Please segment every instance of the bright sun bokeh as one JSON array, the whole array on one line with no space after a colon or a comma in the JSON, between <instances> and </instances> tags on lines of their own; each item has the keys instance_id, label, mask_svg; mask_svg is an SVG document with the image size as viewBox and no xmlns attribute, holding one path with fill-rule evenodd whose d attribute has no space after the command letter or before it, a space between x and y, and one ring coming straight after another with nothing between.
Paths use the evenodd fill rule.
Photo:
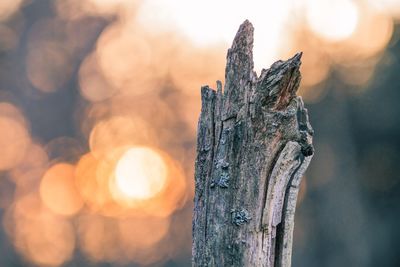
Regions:
<instances>
[{"instance_id":1,"label":"bright sun bokeh","mask_svg":"<svg viewBox=\"0 0 400 267\"><path fill-rule=\"evenodd\" d=\"M237 1L225 0L215 1L211 0L195 1L191 1L173 0L169 1L161 0L149 0L142 3L139 7L137 21L144 27L157 32L174 28L187 37L197 46L211 46L219 43L223 43L229 46L234 38L237 28L245 19L249 19L255 27L257 37L254 42L254 57L256 70L259 71L273 63L279 55L280 49L284 44L288 37L287 23L295 6L293 0L283 0L279 1L267 0L259 0Z\"/></svg>"},{"instance_id":2,"label":"bright sun bokeh","mask_svg":"<svg viewBox=\"0 0 400 267\"><path fill-rule=\"evenodd\" d=\"M145 200L151 198L161 191L166 181L167 175L167 167L161 156L155 151L149 148L141 147L136 147L130 149L124 153L116 165L115 176L115 183L118 191L126 197L135 200Z\"/></svg>"},{"instance_id":3,"label":"bright sun bokeh","mask_svg":"<svg viewBox=\"0 0 400 267\"><path fill-rule=\"evenodd\" d=\"M337 0L333 1L325 0L306 0L306 15L307 21L311 29L317 34L324 38L334 41L340 41L350 37L356 29L359 17L359 13L357 5L352 0Z\"/></svg>"}]
</instances>

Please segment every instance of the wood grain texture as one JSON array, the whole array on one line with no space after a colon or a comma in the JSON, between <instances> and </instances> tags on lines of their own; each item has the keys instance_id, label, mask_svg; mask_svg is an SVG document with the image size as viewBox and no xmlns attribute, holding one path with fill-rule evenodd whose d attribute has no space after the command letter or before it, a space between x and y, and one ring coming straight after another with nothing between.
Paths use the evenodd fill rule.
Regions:
<instances>
[{"instance_id":1,"label":"wood grain texture","mask_svg":"<svg viewBox=\"0 0 400 267\"><path fill-rule=\"evenodd\" d=\"M302 99L296 95L301 77L300 71L301 53L286 61L277 61L269 69L263 70L259 78L253 69L253 27L249 21L245 21L240 27L233 42L232 47L228 49L224 91L221 82L217 82L217 91L205 86L201 88L202 108L198 126L197 155L195 166L195 191L193 225L193 266L260 266L265 267L290 266L295 207L300 181L313 155L312 138L313 132Z\"/></svg>"}]
</instances>

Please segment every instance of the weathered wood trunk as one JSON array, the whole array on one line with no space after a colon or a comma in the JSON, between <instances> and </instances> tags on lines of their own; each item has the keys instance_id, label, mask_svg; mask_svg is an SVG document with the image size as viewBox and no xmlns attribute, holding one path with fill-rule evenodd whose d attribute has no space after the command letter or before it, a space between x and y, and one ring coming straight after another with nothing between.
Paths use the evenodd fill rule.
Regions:
<instances>
[{"instance_id":1,"label":"weathered wood trunk","mask_svg":"<svg viewBox=\"0 0 400 267\"><path fill-rule=\"evenodd\" d=\"M290 266L295 207L300 180L310 161L313 153L312 140L313 131L309 123L307 112L300 97L296 96L301 77L299 70L301 62L301 53L286 61L275 62L269 69L262 71L259 78L253 70L253 26L246 20L240 27L231 47L228 51L224 92L221 83L217 81L217 92L207 86L201 88L202 108L198 126L197 156L195 170L195 192L193 226L193 266L261 266L265 267Z\"/></svg>"}]
</instances>

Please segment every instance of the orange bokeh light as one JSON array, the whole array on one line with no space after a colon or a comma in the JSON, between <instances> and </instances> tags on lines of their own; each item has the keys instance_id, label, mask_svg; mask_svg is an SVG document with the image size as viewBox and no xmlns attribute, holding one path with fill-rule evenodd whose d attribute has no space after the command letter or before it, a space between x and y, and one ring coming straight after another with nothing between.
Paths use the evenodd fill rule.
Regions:
<instances>
[{"instance_id":1,"label":"orange bokeh light","mask_svg":"<svg viewBox=\"0 0 400 267\"><path fill-rule=\"evenodd\" d=\"M64 163L60 163L54 165L47 170L41 182L40 187L40 194L41 198L46 206L52 211L57 214L70 216L77 213L81 209L83 205L83 201L75 185L75 181L74 177L75 167L72 165Z\"/></svg>"},{"instance_id":2,"label":"orange bokeh light","mask_svg":"<svg viewBox=\"0 0 400 267\"><path fill-rule=\"evenodd\" d=\"M6 20L11 17L14 13L18 11L24 2L24 0L14 0L12 1L0 1L0 21Z\"/></svg>"},{"instance_id":3,"label":"orange bokeh light","mask_svg":"<svg viewBox=\"0 0 400 267\"><path fill-rule=\"evenodd\" d=\"M15 183L16 187L15 196L23 195L29 193L40 184L41 179L48 167L48 156L44 149L40 145L35 143L31 143L27 149L25 154L23 158L18 165L9 171L9 178Z\"/></svg>"},{"instance_id":4,"label":"orange bokeh light","mask_svg":"<svg viewBox=\"0 0 400 267\"><path fill-rule=\"evenodd\" d=\"M116 148L143 143L147 143L151 140L154 140L151 135L146 122L139 118L124 116L114 116L106 120L99 121L93 128L90 134L89 141L90 151L97 157L101 157L115 150Z\"/></svg>"},{"instance_id":5,"label":"orange bokeh light","mask_svg":"<svg viewBox=\"0 0 400 267\"><path fill-rule=\"evenodd\" d=\"M167 167L163 159L158 154L158 153L151 149L143 147L134 147L125 152L118 161L115 169L115 173L113 182L117 190L118 194L126 198L136 200L134 199L143 200L151 198L161 191L165 184L167 172Z\"/></svg>"},{"instance_id":6,"label":"orange bokeh light","mask_svg":"<svg viewBox=\"0 0 400 267\"><path fill-rule=\"evenodd\" d=\"M118 229L120 237L121 250L126 262L132 261L144 265L148 265L166 257L166 253L161 250L158 246L158 244L168 233L170 222L170 217L144 217L142 218L131 218L123 219L118 221Z\"/></svg>"},{"instance_id":7,"label":"orange bokeh light","mask_svg":"<svg viewBox=\"0 0 400 267\"><path fill-rule=\"evenodd\" d=\"M24 122L23 118L19 111L15 107L10 104L4 103L0 103L0 145L1 149L0 158L0 170L7 170L17 165L21 161L24 156L27 149L30 143L30 136L26 127L23 122Z\"/></svg>"},{"instance_id":8,"label":"orange bokeh light","mask_svg":"<svg viewBox=\"0 0 400 267\"><path fill-rule=\"evenodd\" d=\"M84 254L93 261L111 261L123 264L129 262L134 262L146 265L153 263L165 257L165 252L160 250L159 243L168 233L170 225L170 220L168 217L162 218L158 217L126 218L115 220L117 219L91 214L79 216L78 223L78 232L81 237L79 245Z\"/></svg>"},{"instance_id":9,"label":"orange bokeh light","mask_svg":"<svg viewBox=\"0 0 400 267\"><path fill-rule=\"evenodd\" d=\"M179 165L164 152L147 147L133 147L129 146L117 149L98 159L90 153L83 156L78 163L76 171L76 180L77 188L90 209L90 210L99 212L104 215L115 217L126 216L141 217L150 215L164 217L169 215L181 206L184 202L186 198L186 181L182 170ZM160 185L155 186L156 191L136 191L136 189L124 188L125 192L116 184L116 172L118 164L123 156L129 155L129 151L140 152L133 158L126 158L131 166L137 166L145 161L145 164L151 163L161 164L158 167L162 172L165 168L165 177L161 176L150 178L146 176L140 177L144 179L156 179L152 182L146 181L140 181L146 186L154 182L160 182ZM128 172L128 179L134 178L134 169L132 173ZM136 182L128 181L128 186L131 186ZM146 153L144 158L140 158L143 151ZM154 173L145 171L144 174L149 174L154 175ZM129 162L131 159L138 160L138 162ZM139 196L131 194L135 194L139 192Z\"/></svg>"},{"instance_id":10,"label":"orange bokeh light","mask_svg":"<svg viewBox=\"0 0 400 267\"><path fill-rule=\"evenodd\" d=\"M340 41L349 38L355 30L357 26L359 18L359 12L358 7L352 0L337 0L333 1L321 0L306 0L306 10L307 22L312 30L319 35L331 41Z\"/></svg>"},{"instance_id":11,"label":"orange bokeh light","mask_svg":"<svg viewBox=\"0 0 400 267\"><path fill-rule=\"evenodd\" d=\"M6 215L3 219L3 224L7 233L11 236L17 251L26 258L39 266L59 266L72 257L75 244L75 237L72 224L68 221L55 215L43 206L38 195L34 193L30 193L16 200L15 204L7 211Z\"/></svg>"},{"instance_id":12,"label":"orange bokeh light","mask_svg":"<svg viewBox=\"0 0 400 267\"><path fill-rule=\"evenodd\" d=\"M102 74L98 61L97 54L93 53L85 59L80 68L79 73L80 92L83 98L93 102L103 101L113 96L117 91L114 87L109 84L106 79Z\"/></svg>"}]
</instances>

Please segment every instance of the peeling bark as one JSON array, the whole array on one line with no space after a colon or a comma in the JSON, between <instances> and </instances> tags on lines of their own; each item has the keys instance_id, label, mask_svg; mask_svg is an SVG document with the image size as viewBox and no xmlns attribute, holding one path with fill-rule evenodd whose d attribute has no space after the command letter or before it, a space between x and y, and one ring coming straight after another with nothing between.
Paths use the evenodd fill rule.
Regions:
<instances>
[{"instance_id":1,"label":"peeling bark","mask_svg":"<svg viewBox=\"0 0 400 267\"><path fill-rule=\"evenodd\" d=\"M286 61L277 61L268 69L262 71L259 78L253 70L253 27L249 21L245 21L240 27L233 42L232 47L228 49L224 91L221 82L217 82L217 92L205 85L201 88L202 108L198 126L197 155L195 167L195 191L193 225L193 266L261 266L265 267L290 266L295 207L300 181L313 155L312 138L313 132L302 99L296 95L301 77L300 73L301 53Z\"/></svg>"}]
</instances>

